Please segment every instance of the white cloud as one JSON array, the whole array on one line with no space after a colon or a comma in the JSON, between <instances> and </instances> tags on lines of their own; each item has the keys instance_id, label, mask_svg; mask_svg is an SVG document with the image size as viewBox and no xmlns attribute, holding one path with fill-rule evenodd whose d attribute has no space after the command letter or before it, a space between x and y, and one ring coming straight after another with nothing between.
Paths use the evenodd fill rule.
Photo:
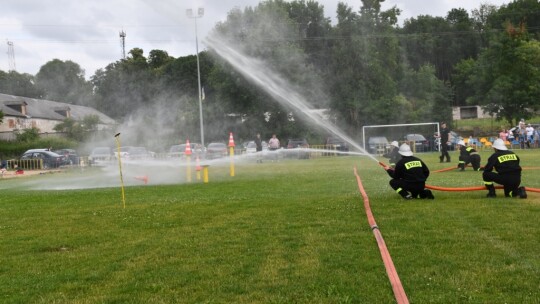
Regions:
<instances>
[{"instance_id":1,"label":"white cloud","mask_svg":"<svg viewBox=\"0 0 540 304\"><path fill-rule=\"evenodd\" d=\"M120 59L122 54L119 33L123 29L126 33L126 52L135 47L142 48L147 55L152 49L166 50L173 57L184 56L195 53L195 20L187 18L186 9L197 10L200 6L205 9L204 16L196 20L199 37L199 50L205 49L201 39L219 22L226 20L228 12L235 7L243 9L247 6L257 7L259 0L238 0L233 2L218 0L190 0L184 1L162 0L158 1L144 0L103 0L83 1L61 0L16 0L3 5L0 20L0 38L14 42L15 58L18 72L36 74L41 66L52 59L71 60L79 64L86 72L87 77L93 75L96 70ZM480 6L480 1L452 0L388 0L383 3L383 10L396 5L403 10L402 19L424 14L444 17L451 8L462 7L469 11ZM326 16L335 19L338 0L322 0L318 3L324 6ZM7 45L4 41L0 54L0 70L8 71ZM357 11L360 9L361 1L355 0L342 1ZM499 5L509 2L504 0L492 0L492 4Z\"/></svg>"}]
</instances>

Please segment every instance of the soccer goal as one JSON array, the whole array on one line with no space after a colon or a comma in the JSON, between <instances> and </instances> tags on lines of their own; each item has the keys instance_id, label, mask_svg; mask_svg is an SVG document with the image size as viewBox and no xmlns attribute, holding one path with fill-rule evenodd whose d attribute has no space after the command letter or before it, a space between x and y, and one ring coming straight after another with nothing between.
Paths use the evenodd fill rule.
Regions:
<instances>
[{"instance_id":1,"label":"soccer goal","mask_svg":"<svg viewBox=\"0 0 540 304\"><path fill-rule=\"evenodd\" d=\"M410 145L413 152L421 152L438 151L440 148L440 140L434 136L440 133L439 123L435 122L431 122L427 123L396 124L386 125L370 125L362 127L363 148L369 153L374 154L383 154L386 150L392 141L397 141L401 144L406 142Z\"/></svg>"}]
</instances>

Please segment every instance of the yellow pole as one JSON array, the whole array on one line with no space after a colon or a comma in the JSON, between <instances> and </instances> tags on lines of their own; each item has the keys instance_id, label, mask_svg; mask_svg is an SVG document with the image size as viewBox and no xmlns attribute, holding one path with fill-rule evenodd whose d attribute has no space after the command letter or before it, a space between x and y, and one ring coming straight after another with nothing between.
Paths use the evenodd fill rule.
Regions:
<instances>
[{"instance_id":1,"label":"yellow pole","mask_svg":"<svg viewBox=\"0 0 540 304\"><path fill-rule=\"evenodd\" d=\"M191 173L191 159L190 155L186 155L186 162L187 166L186 167L186 174L187 182L189 182L189 184L192 180Z\"/></svg>"},{"instance_id":2,"label":"yellow pole","mask_svg":"<svg viewBox=\"0 0 540 304\"><path fill-rule=\"evenodd\" d=\"M196 177L197 181L200 181L201 179L201 169L199 157L197 155L196 160Z\"/></svg>"},{"instance_id":3,"label":"yellow pole","mask_svg":"<svg viewBox=\"0 0 540 304\"><path fill-rule=\"evenodd\" d=\"M229 144L228 144L230 152L229 154L230 156L230 176L233 177L235 176L234 167L234 148L235 146L232 132L230 132L229 140Z\"/></svg>"},{"instance_id":4,"label":"yellow pole","mask_svg":"<svg viewBox=\"0 0 540 304\"><path fill-rule=\"evenodd\" d=\"M209 179L208 174L208 167L210 166L206 165L201 166L203 167L203 181L204 183L208 183Z\"/></svg>"},{"instance_id":5,"label":"yellow pole","mask_svg":"<svg viewBox=\"0 0 540 304\"><path fill-rule=\"evenodd\" d=\"M125 210L125 197L124 184L122 170L120 152L120 139L119 137L120 133L118 133L115 135L117 146L117 155L119 166L120 177L121 185L121 189L122 197L123 207Z\"/></svg>"},{"instance_id":6,"label":"yellow pole","mask_svg":"<svg viewBox=\"0 0 540 304\"><path fill-rule=\"evenodd\" d=\"M235 176L234 159L234 147L229 147L230 153L230 176L233 177Z\"/></svg>"}]
</instances>

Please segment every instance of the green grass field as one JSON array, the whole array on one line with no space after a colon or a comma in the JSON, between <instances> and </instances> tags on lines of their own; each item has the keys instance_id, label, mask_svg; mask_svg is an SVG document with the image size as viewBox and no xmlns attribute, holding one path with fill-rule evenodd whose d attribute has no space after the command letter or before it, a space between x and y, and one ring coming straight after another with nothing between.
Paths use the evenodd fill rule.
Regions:
<instances>
[{"instance_id":1,"label":"green grass field","mask_svg":"<svg viewBox=\"0 0 540 304\"><path fill-rule=\"evenodd\" d=\"M540 194L529 192L528 200L504 198L500 189L496 199L485 199L486 191L458 192L434 192L435 200L402 200L388 185L389 177L375 161L361 155L297 160L285 160L275 163L243 163L235 165L235 176L230 178L228 166L210 168L210 182L169 185L146 185L125 187L126 209L123 208L119 181L106 188L70 190L28 190L25 183L73 176L73 181L82 174L98 174L94 171L52 174L33 177L0 180L2 195L0 206L0 303L395 303L394 296L374 237L369 225L353 171L356 166L370 200L371 207L410 302L415 303L540 303ZM459 187L482 185L481 172L465 171L433 172L427 183L436 186ZM453 162L440 164L436 153L418 154L433 171L457 164L457 152L452 152ZM538 165L540 150L516 150L526 168ZM523 185L540 189L539 168L523 170ZM487 158L490 152L482 152L482 164Z\"/></svg>"}]
</instances>

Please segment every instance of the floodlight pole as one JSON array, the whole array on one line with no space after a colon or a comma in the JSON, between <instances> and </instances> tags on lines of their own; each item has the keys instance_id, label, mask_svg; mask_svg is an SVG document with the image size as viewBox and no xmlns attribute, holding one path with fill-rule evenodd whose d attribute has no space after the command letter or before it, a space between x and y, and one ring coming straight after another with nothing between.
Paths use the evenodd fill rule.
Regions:
<instances>
[{"instance_id":1,"label":"floodlight pole","mask_svg":"<svg viewBox=\"0 0 540 304\"><path fill-rule=\"evenodd\" d=\"M197 19L203 17L204 13L204 8L198 8L197 12L197 16L194 16L192 9L187 9L186 12L187 18L194 19L195 23L196 45L196 57L197 63L198 85L198 91L199 107L200 121L201 143L203 146L205 145L204 140L204 134L202 104L202 93L201 86L200 65L199 61L198 40Z\"/></svg>"}]
</instances>

